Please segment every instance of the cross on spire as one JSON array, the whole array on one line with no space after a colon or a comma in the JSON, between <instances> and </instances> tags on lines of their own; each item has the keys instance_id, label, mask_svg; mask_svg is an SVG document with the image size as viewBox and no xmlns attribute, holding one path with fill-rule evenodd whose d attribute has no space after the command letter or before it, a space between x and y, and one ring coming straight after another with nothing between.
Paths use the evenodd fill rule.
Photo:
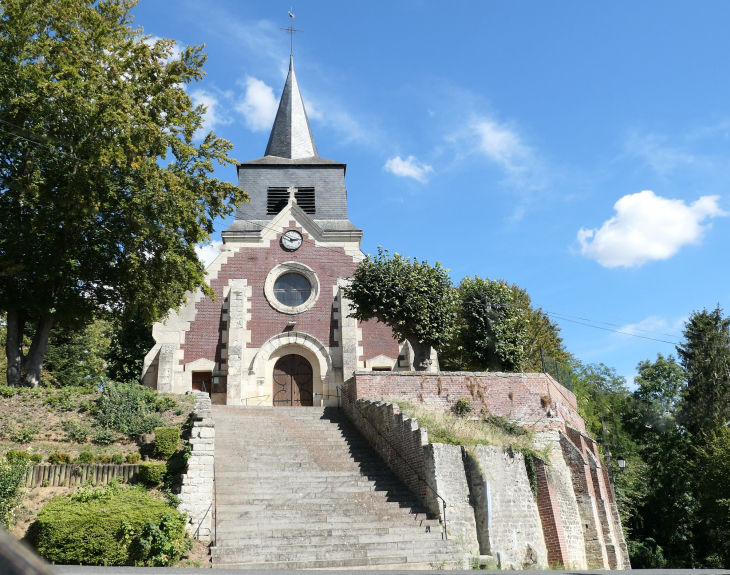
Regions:
<instances>
[{"instance_id":1,"label":"cross on spire","mask_svg":"<svg viewBox=\"0 0 730 575\"><path fill-rule=\"evenodd\" d=\"M293 35L298 32L303 32L303 30L298 29L294 28L293 24L293 20L295 17L290 8L288 14L290 18L290 23L289 27L285 28L280 28L281 31L289 32L290 36L290 56L294 55L293 54Z\"/></svg>"}]
</instances>

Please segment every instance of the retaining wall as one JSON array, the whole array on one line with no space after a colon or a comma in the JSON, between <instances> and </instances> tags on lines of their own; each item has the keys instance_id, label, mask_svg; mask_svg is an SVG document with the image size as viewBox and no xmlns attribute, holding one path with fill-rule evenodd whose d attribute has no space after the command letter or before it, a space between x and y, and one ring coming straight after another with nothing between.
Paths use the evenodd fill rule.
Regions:
<instances>
[{"instance_id":1,"label":"retaining wall","mask_svg":"<svg viewBox=\"0 0 730 575\"><path fill-rule=\"evenodd\" d=\"M125 483L137 483L139 474L139 464L97 464L79 465L70 464L66 465L34 465L27 469L25 487L50 487L83 485L88 483L96 485L103 485L116 478Z\"/></svg>"},{"instance_id":2,"label":"retaining wall","mask_svg":"<svg viewBox=\"0 0 730 575\"><path fill-rule=\"evenodd\" d=\"M196 400L192 416L192 427L189 442L192 448L185 472L182 477L182 484L180 488L178 510L188 513L187 531L194 537L203 541L210 541L212 531L211 527L212 523L214 498L214 449L215 431L212 414L210 398L207 393L194 391Z\"/></svg>"}]
</instances>

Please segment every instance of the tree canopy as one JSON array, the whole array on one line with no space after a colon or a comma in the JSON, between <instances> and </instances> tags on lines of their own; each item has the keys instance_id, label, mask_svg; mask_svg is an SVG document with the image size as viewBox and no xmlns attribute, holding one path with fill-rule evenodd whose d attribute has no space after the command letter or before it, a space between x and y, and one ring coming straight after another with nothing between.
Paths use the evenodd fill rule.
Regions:
<instances>
[{"instance_id":1,"label":"tree canopy","mask_svg":"<svg viewBox=\"0 0 730 575\"><path fill-rule=\"evenodd\" d=\"M352 307L351 317L364 321L374 318L391 327L394 336L398 341L408 340L414 351L415 370L431 370L431 348L439 349L450 340L454 327L456 294L452 287L448 271L437 262L433 267L425 261L412 260L396 253L392 257L380 247L376 256L369 256L357 267L350 284L344 290L345 297L350 300Z\"/></svg>"},{"instance_id":2,"label":"tree canopy","mask_svg":"<svg viewBox=\"0 0 730 575\"><path fill-rule=\"evenodd\" d=\"M211 177L215 164L232 165L231 143L203 130L204 106L194 107L185 86L202 78L205 59L201 46L185 47L176 56L174 40L154 40L132 25L133 0L116 0L47 2L40 0L4 0L0 6L0 159L0 311L7 314L7 371L9 384L37 385L50 330L54 322L71 327L83 325L100 313L131 316L138 312L148 325L182 303L186 292L205 287L204 269L195 252L195 244L209 240L215 217L232 213L236 204L247 200L246 194L234 185ZM34 325L31 348L24 355L22 343L26 321Z\"/></svg>"}]
</instances>

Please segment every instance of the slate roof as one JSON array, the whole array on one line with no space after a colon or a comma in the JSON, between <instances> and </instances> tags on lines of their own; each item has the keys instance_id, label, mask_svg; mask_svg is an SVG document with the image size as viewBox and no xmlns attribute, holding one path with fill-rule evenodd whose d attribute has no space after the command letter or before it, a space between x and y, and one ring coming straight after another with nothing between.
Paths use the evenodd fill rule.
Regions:
<instances>
[{"instance_id":1,"label":"slate roof","mask_svg":"<svg viewBox=\"0 0 730 575\"><path fill-rule=\"evenodd\" d=\"M277 113L264 156L273 156L290 159L297 159L317 157L318 153L294 71L293 57L290 57L290 66Z\"/></svg>"}]
</instances>

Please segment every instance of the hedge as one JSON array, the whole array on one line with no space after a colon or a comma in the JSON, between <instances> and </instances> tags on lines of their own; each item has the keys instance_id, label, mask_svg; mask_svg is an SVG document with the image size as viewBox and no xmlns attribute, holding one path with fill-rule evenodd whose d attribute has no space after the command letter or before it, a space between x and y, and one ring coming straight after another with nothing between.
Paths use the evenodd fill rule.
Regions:
<instances>
[{"instance_id":1,"label":"hedge","mask_svg":"<svg viewBox=\"0 0 730 575\"><path fill-rule=\"evenodd\" d=\"M122 488L117 485L111 485L104 488L82 492L76 495L57 497L44 506L38 515L35 527L35 546L40 555L50 562L56 564L129 565L148 560L144 546L140 544L140 538L145 535L143 528L151 522L158 524L165 518L173 517L166 522L174 528L174 537L180 540L188 540L184 528L186 520L184 515L170 508L165 501L155 499L143 488Z\"/></svg>"},{"instance_id":2,"label":"hedge","mask_svg":"<svg viewBox=\"0 0 730 575\"><path fill-rule=\"evenodd\" d=\"M142 462L140 465L140 469L139 476L142 483L150 485L158 485L163 482L167 471L167 467L166 463L158 462Z\"/></svg>"},{"instance_id":3,"label":"hedge","mask_svg":"<svg viewBox=\"0 0 730 575\"><path fill-rule=\"evenodd\" d=\"M158 427L154 429L155 436L154 447L155 456L166 460L172 457L177 451L180 439L180 430L176 427Z\"/></svg>"}]
</instances>

